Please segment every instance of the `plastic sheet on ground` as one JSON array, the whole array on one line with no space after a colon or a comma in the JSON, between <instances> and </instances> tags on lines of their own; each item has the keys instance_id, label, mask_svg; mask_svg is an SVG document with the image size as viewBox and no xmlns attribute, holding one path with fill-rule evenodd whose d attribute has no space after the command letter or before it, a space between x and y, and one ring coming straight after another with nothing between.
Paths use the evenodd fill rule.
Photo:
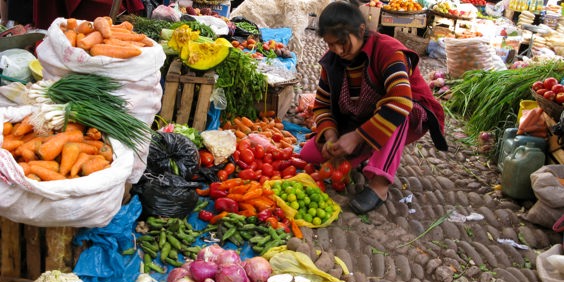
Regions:
<instances>
[{"instance_id":1,"label":"plastic sheet on ground","mask_svg":"<svg viewBox=\"0 0 564 282\"><path fill-rule=\"evenodd\" d=\"M300 143L306 141L306 134L310 133L312 131L311 130L305 127L284 120L282 122L284 126L284 129L288 131L297 138L297 144L294 148L294 152L299 153L301 149Z\"/></svg>"},{"instance_id":2,"label":"plastic sheet on ground","mask_svg":"<svg viewBox=\"0 0 564 282\"><path fill-rule=\"evenodd\" d=\"M292 32L290 28L260 28L262 36L263 42L266 42L272 39L285 45L287 45L292 35ZM292 51L292 58L276 58L281 62L290 70L295 70L297 63L297 58L296 54Z\"/></svg>"}]
</instances>

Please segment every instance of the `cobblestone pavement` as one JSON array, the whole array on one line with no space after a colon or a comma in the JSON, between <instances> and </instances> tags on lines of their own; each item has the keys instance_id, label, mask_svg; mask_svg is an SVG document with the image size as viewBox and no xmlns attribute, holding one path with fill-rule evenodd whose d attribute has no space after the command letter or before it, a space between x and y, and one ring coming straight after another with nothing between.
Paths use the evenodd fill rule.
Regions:
<instances>
[{"instance_id":1,"label":"cobblestone pavement","mask_svg":"<svg viewBox=\"0 0 564 282\"><path fill-rule=\"evenodd\" d=\"M396 179L390 190L390 196L384 206L363 216L354 215L346 204L349 198L347 194L337 194L331 188L327 191L344 209L337 221L327 228L305 230L305 238L321 250L329 251L343 259L357 275L355 281L540 281L536 269L536 258L539 253L562 241L561 235L523 220L520 216L531 203L517 203L505 197L491 187L501 182L500 173L488 159L474 148L455 140L456 133L462 131L463 123L448 117L446 124L447 139L450 147L447 153L435 149L429 135L406 147ZM320 71L316 62L326 46L315 35L313 31L308 30L305 57L298 67L298 73L303 76L297 92L312 92L316 82L311 79ZM454 211L465 216L475 213L483 215L484 219L464 222L445 221L421 237L416 239L434 222L450 211ZM423 57L421 68L424 74L437 69L446 69L443 62ZM528 246L528 251L498 242L498 239L507 239ZM409 196L413 197L411 204L399 201ZM414 239L413 243L405 244Z\"/></svg>"}]
</instances>

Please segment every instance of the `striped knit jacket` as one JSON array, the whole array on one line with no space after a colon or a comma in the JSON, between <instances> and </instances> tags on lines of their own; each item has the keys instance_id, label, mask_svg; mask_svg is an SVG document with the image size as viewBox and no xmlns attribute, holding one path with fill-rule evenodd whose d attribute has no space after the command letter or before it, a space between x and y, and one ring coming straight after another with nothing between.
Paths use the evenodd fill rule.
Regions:
<instances>
[{"instance_id":1,"label":"striped knit jacket","mask_svg":"<svg viewBox=\"0 0 564 282\"><path fill-rule=\"evenodd\" d=\"M436 136L445 139L441 136L444 132L444 112L441 105L434 97L427 84L421 75L417 66L419 58L415 53L407 49L397 40L384 34L372 33L366 40L360 55L368 58L367 68L363 68L366 72L369 82L377 93L382 95L381 99L375 104L375 113L366 120L352 121L350 116L342 116L339 110L339 95L346 69L341 59L329 50L320 61L322 71L313 110L317 127L317 141L322 142L323 133L330 128L336 128L341 134L351 130L356 130L373 149L380 149L389 139L397 127L403 122L410 113L414 102L421 104L434 117L429 121L435 123L427 127L438 129L431 132L434 142ZM358 70L350 69L348 75L353 78L349 82L351 87L359 87L360 82ZM358 90L354 90L350 93L354 95Z\"/></svg>"}]
</instances>

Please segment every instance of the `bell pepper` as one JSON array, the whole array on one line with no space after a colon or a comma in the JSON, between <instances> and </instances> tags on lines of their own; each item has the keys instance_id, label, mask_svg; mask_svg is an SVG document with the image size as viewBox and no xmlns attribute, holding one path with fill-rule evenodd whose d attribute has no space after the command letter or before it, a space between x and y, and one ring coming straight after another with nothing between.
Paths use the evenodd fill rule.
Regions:
<instances>
[{"instance_id":1,"label":"bell pepper","mask_svg":"<svg viewBox=\"0 0 564 282\"><path fill-rule=\"evenodd\" d=\"M204 221L209 222L214 216L215 215L211 212L206 210L201 210L198 214L198 218Z\"/></svg>"},{"instance_id":2,"label":"bell pepper","mask_svg":"<svg viewBox=\"0 0 564 282\"><path fill-rule=\"evenodd\" d=\"M221 187L221 183L219 182L214 182L209 185L209 191L210 189L209 195L212 199L216 199L226 197L229 191L220 189Z\"/></svg>"},{"instance_id":3,"label":"bell pepper","mask_svg":"<svg viewBox=\"0 0 564 282\"><path fill-rule=\"evenodd\" d=\"M261 211L257 214L257 216L258 220L262 222L266 221L266 219L273 216L272 213L271 209L265 209Z\"/></svg>"},{"instance_id":4,"label":"bell pepper","mask_svg":"<svg viewBox=\"0 0 564 282\"><path fill-rule=\"evenodd\" d=\"M218 212L226 211L231 213L235 213L239 211L239 207L238 202L234 200L226 197L221 197L223 198L218 198L215 200L215 204L214 209Z\"/></svg>"}]
</instances>

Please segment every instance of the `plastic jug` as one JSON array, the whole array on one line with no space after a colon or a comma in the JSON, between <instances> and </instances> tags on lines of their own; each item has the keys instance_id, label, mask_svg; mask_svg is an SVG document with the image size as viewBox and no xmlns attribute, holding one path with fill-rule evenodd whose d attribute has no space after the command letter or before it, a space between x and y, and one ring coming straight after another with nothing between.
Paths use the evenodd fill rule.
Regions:
<instances>
[{"instance_id":1,"label":"plastic jug","mask_svg":"<svg viewBox=\"0 0 564 282\"><path fill-rule=\"evenodd\" d=\"M498 167L501 172L503 172L504 162L505 158L511 154L517 147L529 143L533 144L530 146L538 148L543 152L546 150L547 144L546 140L543 138L524 135L516 135L517 131L517 128L509 128L504 131L501 143L501 147L499 152L498 163Z\"/></svg>"},{"instance_id":2,"label":"plastic jug","mask_svg":"<svg viewBox=\"0 0 564 282\"><path fill-rule=\"evenodd\" d=\"M530 177L531 174L543 166L545 162L545 153L531 143L527 143L516 148L510 155L505 158L501 184L503 193L508 196L515 199L524 200L534 199L535 197L532 189Z\"/></svg>"}]
</instances>

